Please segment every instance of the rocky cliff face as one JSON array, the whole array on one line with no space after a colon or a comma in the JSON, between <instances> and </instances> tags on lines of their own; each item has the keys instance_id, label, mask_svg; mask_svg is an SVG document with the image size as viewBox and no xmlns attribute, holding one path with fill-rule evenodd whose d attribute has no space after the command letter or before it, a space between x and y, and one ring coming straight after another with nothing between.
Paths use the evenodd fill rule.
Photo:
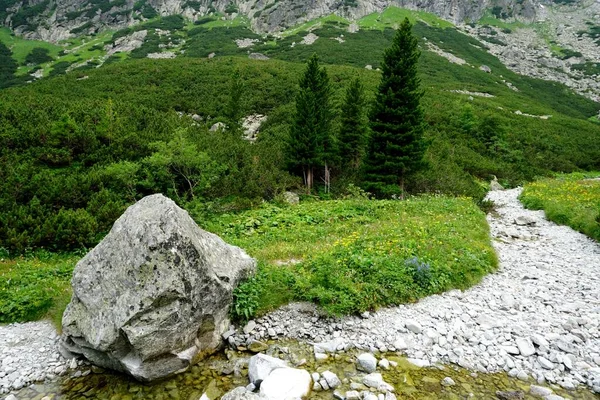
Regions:
<instances>
[{"instance_id":1,"label":"rocky cliff face","mask_svg":"<svg viewBox=\"0 0 600 400\"><path fill-rule=\"evenodd\" d=\"M5 8L0 10L0 22L26 37L55 42L79 34L94 33L103 29L119 29L154 16L180 14L193 20L216 11L232 15L241 14L249 18L252 26L257 32L276 32L303 22L326 15L335 14L351 19L359 18L394 5L410 9L430 12L455 23L467 21L477 21L488 8L501 17L530 21L539 17L543 10L540 0L272 0L87 0L4 0Z\"/></svg>"}]
</instances>

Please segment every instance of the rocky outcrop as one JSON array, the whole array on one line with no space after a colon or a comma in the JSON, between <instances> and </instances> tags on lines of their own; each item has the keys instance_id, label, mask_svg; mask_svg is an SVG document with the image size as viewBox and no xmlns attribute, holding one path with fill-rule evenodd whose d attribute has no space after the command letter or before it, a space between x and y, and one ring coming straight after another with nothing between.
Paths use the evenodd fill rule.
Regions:
<instances>
[{"instance_id":1,"label":"rocky outcrop","mask_svg":"<svg viewBox=\"0 0 600 400\"><path fill-rule=\"evenodd\" d=\"M127 373L139 380L148 381L184 371L197 361L218 349L221 344L221 336L229 327L228 311L232 300L232 292L239 282L255 271L256 262L240 249L227 244L217 236L200 229L186 212L169 199L161 195L153 195L145 198L129 208L117 221L106 238L77 264L72 279L73 297L63 316L63 346L72 353L80 354L96 365Z\"/></svg>"},{"instance_id":2,"label":"rocky outcrop","mask_svg":"<svg viewBox=\"0 0 600 400\"><path fill-rule=\"evenodd\" d=\"M90 0L64 0L57 3L51 2L37 13L26 20L26 24L15 17L21 9L41 3L37 0L26 0L21 3L14 2L13 6L8 9L7 18L1 22L27 37L51 41L64 39L72 35L71 31L83 30L89 34L104 29L119 29L133 24L143 19L143 9L151 9L158 15L167 15L180 14L191 20L200 18L214 11L224 12L230 11L233 4L239 13L249 18L253 29L259 32L277 32L304 22L327 15L334 14L353 20L375 12L380 12L390 6L396 6L430 12L455 23L480 20L486 9L493 7L508 17L528 21L534 21L543 10L539 0L480 0L474 1L454 0L357 0L350 2L335 0L202 0L191 2L184 0L148 0L134 3L139 4L136 8L133 1L111 7L102 7Z\"/></svg>"}]
</instances>

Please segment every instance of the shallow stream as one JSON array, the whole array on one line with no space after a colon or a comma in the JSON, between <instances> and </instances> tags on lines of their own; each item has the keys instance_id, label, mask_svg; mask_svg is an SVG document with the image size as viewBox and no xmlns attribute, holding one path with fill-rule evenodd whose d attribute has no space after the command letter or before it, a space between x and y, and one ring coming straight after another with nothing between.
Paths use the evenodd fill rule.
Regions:
<instances>
[{"instance_id":1,"label":"shallow stream","mask_svg":"<svg viewBox=\"0 0 600 400\"><path fill-rule=\"evenodd\" d=\"M154 400L198 400L205 391L211 399L216 399L234 387L248 385L247 362L252 353L226 350L193 367L187 372L168 379L148 384L139 383L123 375L108 372L98 368L82 367L55 382L35 384L16 393L18 400L80 399L131 400L137 399ZM535 399L528 395L530 385L537 383L520 381L505 374L488 374L474 373L458 367L448 365L429 368L417 368L396 353L378 354L377 359L386 358L399 364L386 371L379 369L386 381L394 386L399 399L495 399L497 391L523 391L526 399ZM360 382L364 374L355 369L356 352L339 353L324 361L316 362L312 353L312 346L296 342L274 342L265 353L290 361L291 365L313 372L333 371L344 383L339 390L343 393L350 389L350 382ZM558 387L550 386L555 393L568 399L598 400L598 396L587 390L567 391ZM311 393L310 399L333 399L332 391ZM440 382L446 377L452 378L456 384L445 388Z\"/></svg>"}]
</instances>

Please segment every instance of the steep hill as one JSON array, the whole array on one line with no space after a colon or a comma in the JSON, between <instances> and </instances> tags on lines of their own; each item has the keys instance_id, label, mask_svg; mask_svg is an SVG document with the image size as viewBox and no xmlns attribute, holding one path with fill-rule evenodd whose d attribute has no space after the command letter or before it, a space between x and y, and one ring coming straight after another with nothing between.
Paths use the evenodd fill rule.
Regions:
<instances>
[{"instance_id":1,"label":"steep hill","mask_svg":"<svg viewBox=\"0 0 600 400\"><path fill-rule=\"evenodd\" d=\"M303 31L309 32L327 21L343 22L348 33L367 32L397 25L400 18L407 14L432 26L453 27L479 40L487 51L495 55L510 69L521 74L564 83L577 92L597 101L600 97L600 2L558 0L553 2L498 0L472 1L409 1L319 0L304 2L290 0L233 2L229 1L140 0L136 2L123 0L70 0L57 2L30 0L26 1L2 0L0 4L0 22L8 28L0 28L0 42L8 47L19 66L18 73L24 80L46 76L55 65L55 74L83 66L95 67L127 57L131 57L170 58L186 55L199 56L198 50L185 54L200 27L211 30L218 27L237 28L226 33L212 32L201 47L210 48L215 37L228 48L235 45L250 52L266 51L260 43L278 47L289 44L284 39ZM202 54L220 56L220 50ZM38 52L25 59L36 46ZM398 12L398 5L404 7L404 11ZM339 32L339 40L343 40L343 32ZM301 37L296 43L305 43ZM136 51L141 46L147 50Z\"/></svg>"},{"instance_id":2,"label":"steep hill","mask_svg":"<svg viewBox=\"0 0 600 400\"><path fill-rule=\"evenodd\" d=\"M471 1L457 0L427 1L405 0L314 0L310 1L292 0L201 0L197 1L181 0L139 0L135 2L124 0L69 0L57 2L46 0L3 0L0 4L0 18L5 26L11 27L18 33L22 33L31 38L52 41L68 39L77 33L97 33L103 29L119 29L156 16L181 15L192 20L217 12L235 16L240 15L248 18L255 32L272 32L281 31L310 20L333 14L349 19L354 20L376 12L381 12L389 6L395 6L429 12L455 23L479 20L487 9L493 9L495 13L507 18L514 18L525 21L534 21L544 9L538 0L485 0Z\"/></svg>"}]
</instances>

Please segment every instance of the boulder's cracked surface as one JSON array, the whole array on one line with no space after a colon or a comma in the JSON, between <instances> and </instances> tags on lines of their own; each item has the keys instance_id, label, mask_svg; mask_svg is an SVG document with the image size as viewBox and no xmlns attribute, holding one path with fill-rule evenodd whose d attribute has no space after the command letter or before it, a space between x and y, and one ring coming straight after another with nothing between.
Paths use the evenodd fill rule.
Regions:
<instances>
[{"instance_id":1,"label":"boulder's cracked surface","mask_svg":"<svg viewBox=\"0 0 600 400\"><path fill-rule=\"evenodd\" d=\"M200 229L186 212L169 199L161 195L154 195L145 198L129 208L117 221L106 238L77 264L72 281L73 297L63 316L63 346L73 353L82 355L96 365L127 373L139 380L149 381L184 371L191 365L219 348L221 344L221 336L229 327L228 311L231 304L233 291L240 281L255 272L256 262L239 248L227 244L217 236Z\"/></svg>"}]
</instances>

